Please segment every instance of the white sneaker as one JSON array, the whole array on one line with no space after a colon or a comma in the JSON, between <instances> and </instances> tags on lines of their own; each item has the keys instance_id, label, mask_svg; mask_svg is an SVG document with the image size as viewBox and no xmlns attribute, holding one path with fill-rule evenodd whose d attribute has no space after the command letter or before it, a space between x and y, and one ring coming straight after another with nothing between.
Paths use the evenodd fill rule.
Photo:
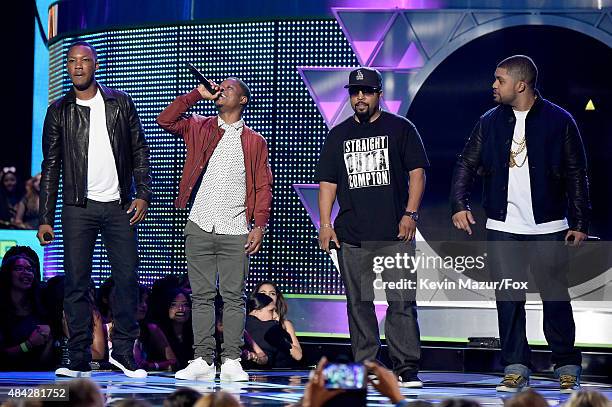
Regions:
<instances>
[{"instance_id":1,"label":"white sneaker","mask_svg":"<svg viewBox=\"0 0 612 407\"><path fill-rule=\"evenodd\" d=\"M114 355L113 352L109 352L109 363L123 371L126 376L132 378L147 378L147 372L143 369L138 368L136 364L132 355Z\"/></svg>"},{"instance_id":2,"label":"white sneaker","mask_svg":"<svg viewBox=\"0 0 612 407\"><path fill-rule=\"evenodd\" d=\"M223 381L249 381L249 376L243 369L240 363L240 358L235 359L226 359L224 363L221 366L220 379Z\"/></svg>"},{"instance_id":3,"label":"white sneaker","mask_svg":"<svg viewBox=\"0 0 612 407\"><path fill-rule=\"evenodd\" d=\"M416 373L406 372L398 376L398 381L399 387L408 388L423 388L423 382L421 381Z\"/></svg>"},{"instance_id":4,"label":"white sneaker","mask_svg":"<svg viewBox=\"0 0 612 407\"><path fill-rule=\"evenodd\" d=\"M216 369L214 363L210 365L200 357L190 361L189 365L183 369L176 372L175 378L181 380L193 380L210 381L214 381L216 376Z\"/></svg>"},{"instance_id":5,"label":"white sneaker","mask_svg":"<svg viewBox=\"0 0 612 407\"><path fill-rule=\"evenodd\" d=\"M92 376L91 371L87 371L71 370L70 368L66 367L61 367L57 369L56 368L55 375L58 376L64 377L79 378L88 378Z\"/></svg>"}]
</instances>

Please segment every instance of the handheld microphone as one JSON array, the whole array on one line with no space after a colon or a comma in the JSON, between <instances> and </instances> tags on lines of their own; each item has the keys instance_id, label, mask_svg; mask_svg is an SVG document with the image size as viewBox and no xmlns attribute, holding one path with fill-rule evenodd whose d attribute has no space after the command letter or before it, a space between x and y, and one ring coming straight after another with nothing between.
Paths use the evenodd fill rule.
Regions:
<instances>
[{"instance_id":1,"label":"handheld microphone","mask_svg":"<svg viewBox=\"0 0 612 407\"><path fill-rule=\"evenodd\" d=\"M47 242L52 241L53 239L53 237L51 233L47 232L46 231L43 235L43 240Z\"/></svg>"},{"instance_id":2,"label":"handheld microphone","mask_svg":"<svg viewBox=\"0 0 612 407\"><path fill-rule=\"evenodd\" d=\"M213 96L216 92L210 84L207 78L192 64L188 62L187 63L187 67L188 67L190 71L200 84L201 83Z\"/></svg>"}]
</instances>

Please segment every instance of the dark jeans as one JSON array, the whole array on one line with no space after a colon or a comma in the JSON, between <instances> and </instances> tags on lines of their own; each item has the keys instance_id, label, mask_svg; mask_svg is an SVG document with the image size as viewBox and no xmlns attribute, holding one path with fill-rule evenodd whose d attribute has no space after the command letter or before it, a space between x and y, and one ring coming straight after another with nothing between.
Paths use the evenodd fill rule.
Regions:
<instances>
[{"instance_id":1,"label":"dark jeans","mask_svg":"<svg viewBox=\"0 0 612 407\"><path fill-rule=\"evenodd\" d=\"M487 230L489 270L493 281L497 281L503 278L510 278L526 281L529 268L543 300L543 328L545 337L552 351L552 360L556 369L568 365L581 365L581 352L574 347L575 336L575 327L571 305L567 291L566 267L568 256L567 249L562 245L553 242L563 242L566 231L548 234L532 235L522 235L491 230ZM514 293L509 295L496 291L499 332L502 350L502 363L505 367L516 365L530 366L530 350L526 335L525 298L514 298Z\"/></svg>"},{"instance_id":2,"label":"dark jeans","mask_svg":"<svg viewBox=\"0 0 612 407\"><path fill-rule=\"evenodd\" d=\"M85 206L64 205L62 213L64 249L65 284L64 307L69 333L68 349L72 363L91 361L92 327L92 305L89 293L91 278L92 260L96 238L100 232L106 249L111 267L111 273L115 286L112 304L113 322L112 340L113 344L113 354L133 354L133 345L139 334L139 328L135 317L138 301L138 280L137 269L138 261L136 228L129 225L130 214L125 213L130 204L120 205L118 201L105 203L88 200Z\"/></svg>"},{"instance_id":3,"label":"dark jeans","mask_svg":"<svg viewBox=\"0 0 612 407\"><path fill-rule=\"evenodd\" d=\"M371 265L367 267L368 258L371 254L366 249L342 242L338 255L341 276L344 284L346 293L349 328L353 357L356 362L378 359L380 348L380 337L373 299L374 295L373 282L375 277ZM388 306L385 322L385 334L393 370L397 374L402 374L406 372L418 372L421 351L420 342L420 333L417 318L417 311L415 298L398 291L386 291Z\"/></svg>"}]
</instances>

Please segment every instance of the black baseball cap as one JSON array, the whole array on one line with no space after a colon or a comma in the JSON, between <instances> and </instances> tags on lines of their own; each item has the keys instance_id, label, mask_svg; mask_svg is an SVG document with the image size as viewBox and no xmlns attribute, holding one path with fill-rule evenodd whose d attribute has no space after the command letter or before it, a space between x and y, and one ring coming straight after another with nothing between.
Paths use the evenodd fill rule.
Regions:
<instances>
[{"instance_id":1,"label":"black baseball cap","mask_svg":"<svg viewBox=\"0 0 612 407\"><path fill-rule=\"evenodd\" d=\"M382 89L382 77L381 73L377 70L372 68L367 68L363 67L353 70L349 75L349 83L343 87L348 88L354 86L362 86L374 88L378 89Z\"/></svg>"}]
</instances>

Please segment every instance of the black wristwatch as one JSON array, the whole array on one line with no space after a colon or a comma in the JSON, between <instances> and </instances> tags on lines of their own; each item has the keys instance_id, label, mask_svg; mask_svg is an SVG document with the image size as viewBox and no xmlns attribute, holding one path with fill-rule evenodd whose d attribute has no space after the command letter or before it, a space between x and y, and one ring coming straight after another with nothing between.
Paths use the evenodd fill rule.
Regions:
<instances>
[{"instance_id":1,"label":"black wristwatch","mask_svg":"<svg viewBox=\"0 0 612 407\"><path fill-rule=\"evenodd\" d=\"M418 222L419 218L419 216L418 212L406 211L405 212L404 216L407 216L411 218L416 222Z\"/></svg>"}]
</instances>

